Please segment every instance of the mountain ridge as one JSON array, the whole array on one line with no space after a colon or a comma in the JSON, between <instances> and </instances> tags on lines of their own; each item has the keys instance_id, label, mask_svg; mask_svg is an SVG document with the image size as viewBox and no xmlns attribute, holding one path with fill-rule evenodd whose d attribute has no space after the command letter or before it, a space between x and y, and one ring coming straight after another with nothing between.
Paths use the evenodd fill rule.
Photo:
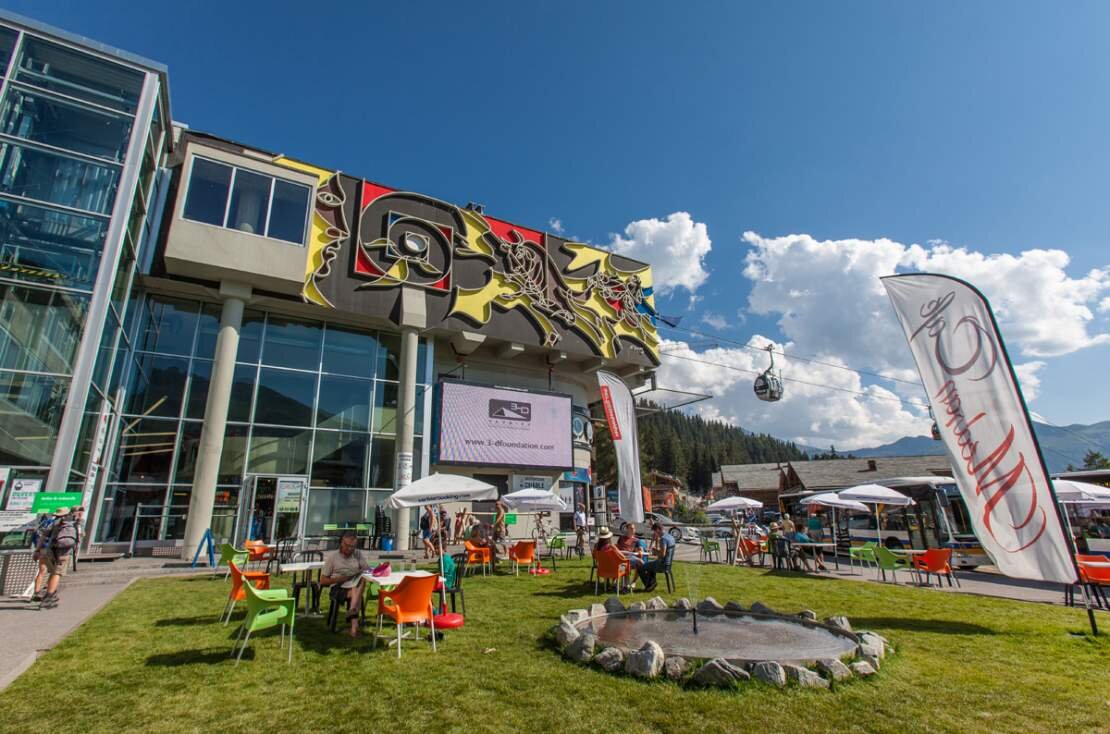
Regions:
<instances>
[{"instance_id":1,"label":"mountain ridge","mask_svg":"<svg viewBox=\"0 0 1110 734\"><path fill-rule=\"evenodd\" d=\"M1069 464L1077 468L1082 466L1084 455L1089 451L1097 451L1110 456L1110 420L1089 424L1073 424L1066 426L1054 426L1034 421L1034 429L1050 472L1064 472ZM928 436L904 436L895 441L877 446L838 452L864 458L939 455L944 453L942 444ZM810 455L827 451L797 444L798 448Z\"/></svg>"}]
</instances>

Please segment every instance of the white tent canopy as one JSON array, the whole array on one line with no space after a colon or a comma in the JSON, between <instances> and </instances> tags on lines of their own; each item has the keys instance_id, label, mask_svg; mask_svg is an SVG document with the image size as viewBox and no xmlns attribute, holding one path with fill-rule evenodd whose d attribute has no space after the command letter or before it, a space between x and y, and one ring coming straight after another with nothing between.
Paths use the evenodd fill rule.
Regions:
<instances>
[{"instance_id":1,"label":"white tent canopy","mask_svg":"<svg viewBox=\"0 0 1110 734\"><path fill-rule=\"evenodd\" d=\"M1053 484L1057 500L1062 503L1110 503L1110 488L1089 483L1063 479L1054 479Z\"/></svg>"},{"instance_id":2,"label":"white tent canopy","mask_svg":"<svg viewBox=\"0 0 1110 734\"><path fill-rule=\"evenodd\" d=\"M811 496L799 501L803 505L816 505L839 509L863 512L869 512L869 508L861 502L849 499L845 499L833 492L829 492Z\"/></svg>"},{"instance_id":3,"label":"white tent canopy","mask_svg":"<svg viewBox=\"0 0 1110 734\"><path fill-rule=\"evenodd\" d=\"M706 507L707 510L716 511L734 511L763 508L763 503L747 497L737 496L723 498L716 501Z\"/></svg>"},{"instance_id":4,"label":"white tent canopy","mask_svg":"<svg viewBox=\"0 0 1110 734\"><path fill-rule=\"evenodd\" d=\"M466 476L436 473L412 483L392 494L385 503L389 509L396 509L453 502L496 500L498 496L497 487Z\"/></svg>"},{"instance_id":5,"label":"white tent canopy","mask_svg":"<svg viewBox=\"0 0 1110 734\"><path fill-rule=\"evenodd\" d=\"M502 501L508 508L536 512L562 512L568 509L566 503L559 497L550 491L535 489L525 489L502 495Z\"/></svg>"}]
</instances>

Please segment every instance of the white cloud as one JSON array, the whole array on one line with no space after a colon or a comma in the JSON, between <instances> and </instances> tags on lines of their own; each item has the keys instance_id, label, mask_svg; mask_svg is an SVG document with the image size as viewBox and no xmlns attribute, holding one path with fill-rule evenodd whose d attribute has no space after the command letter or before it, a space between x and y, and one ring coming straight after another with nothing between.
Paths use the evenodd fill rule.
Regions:
<instances>
[{"instance_id":1,"label":"white cloud","mask_svg":"<svg viewBox=\"0 0 1110 734\"><path fill-rule=\"evenodd\" d=\"M930 425L925 408L899 402L899 396L884 386L864 384L858 373L830 366L808 363L777 355L775 361L785 378L783 400L773 403L764 402L755 397L752 387L755 376L769 365L766 355L758 350L770 340L756 334L747 343L755 348L713 348L698 352L685 342L665 341L663 348L665 352L659 372L659 385L670 388L714 395L712 399L695 405L693 409L705 417L740 425L746 429L821 448L833 444L845 450L887 443L905 435L926 435ZM923 397L919 388L912 399L921 402ZM788 355L795 347L787 343L785 350ZM830 364L842 364L841 360L829 358Z\"/></svg>"},{"instance_id":2,"label":"white cloud","mask_svg":"<svg viewBox=\"0 0 1110 734\"><path fill-rule=\"evenodd\" d=\"M620 254L652 264L656 294L663 295L683 287L692 295L709 278L704 266L704 258L712 248L706 224L694 221L688 212L676 212L669 215L665 221L654 218L634 221L625 228L623 236L616 234L611 235L610 249Z\"/></svg>"},{"instance_id":3,"label":"white cloud","mask_svg":"<svg viewBox=\"0 0 1110 734\"><path fill-rule=\"evenodd\" d=\"M708 325L717 330L725 329L730 324L723 315L713 312L704 312L701 317L701 322Z\"/></svg>"},{"instance_id":4,"label":"white cloud","mask_svg":"<svg viewBox=\"0 0 1110 734\"><path fill-rule=\"evenodd\" d=\"M694 407L699 413L804 444L848 450L886 443L907 435L927 435L930 426L923 391L902 332L879 279L882 275L911 271L943 272L965 278L982 289L992 302L1013 357L1027 358L1014 367L1027 401L1036 400L1048 363L1043 357L1060 355L1110 341L1093 316L1110 298L1110 267L1074 277L1067 273L1068 255L1058 250L1032 250L1014 255L989 255L934 242L926 246L906 245L887 239L819 241L805 234L766 239L749 231L743 238L751 246L743 272L753 283L749 301L749 312L775 317L787 341L785 353L814 357L825 365L776 355L776 364L786 379L784 400L774 404L758 401L751 390L755 374L767 366L766 355L744 348L695 350L685 343L671 341L660 371L660 385L711 394L715 397ZM888 379L837 369L836 365L866 370ZM729 365L742 371L688 361L681 357ZM763 345L767 339L754 335L748 345Z\"/></svg>"},{"instance_id":5,"label":"white cloud","mask_svg":"<svg viewBox=\"0 0 1110 734\"><path fill-rule=\"evenodd\" d=\"M1025 399L1027 403L1035 400L1039 392L1041 379L1038 373L1047 365L1044 361L1032 361L1026 363L1014 365L1014 370L1018 377L1018 381Z\"/></svg>"},{"instance_id":6,"label":"white cloud","mask_svg":"<svg viewBox=\"0 0 1110 734\"><path fill-rule=\"evenodd\" d=\"M1109 296L1102 299L1099 305L1099 311L1103 313L1110 313L1110 296Z\"/></svg>"},{"instance_id":7,"label":"white cloud","mask_svg":"<svg viewBox=\"0 0 1110 734\"><path fill-rule=\"evenodd\" d=\"M562 235L564 233L565 229L563 224L559 218L551 217L548 222L548 225L553 233Z\"/></svg>"},{"instance_id":8,"label":"white cloud","mask_svg":"<svg viewBox=\"0 0 1110 734\"><path fill-rule=\"evenodd\" d=\"M743 274L755 283L748 302L753 313L777 315L784 334L806 352L843 355L850 363L878 368L911 366L908 349L878 277L906 271L942 272L964 278L979 287L991 301L1008 344L1017 353L1030 357L1059 356L1097 344L1110 343L1110 333L1092 333L1093 308L1110 289L1110 268L1093 270L1081 278L1067 275L1068 255L1060 250L1029 250L1017 255L980 253L942 243L909 246L890 240L817 240L806 234L769 238L748 231L743 237L750 247Z\"/></svg>"}]
</instances>

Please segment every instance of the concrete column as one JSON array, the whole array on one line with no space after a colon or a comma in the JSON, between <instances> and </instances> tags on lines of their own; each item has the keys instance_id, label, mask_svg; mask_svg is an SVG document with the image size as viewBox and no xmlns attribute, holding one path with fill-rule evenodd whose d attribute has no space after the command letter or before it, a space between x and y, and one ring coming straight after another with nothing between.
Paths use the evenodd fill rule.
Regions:
<instances>
[{"instance_id":1,"label":"concrete column","mask_svg":"<svg viewBox=\"0 0 1110 734\"><path fill-rule=\"evenodd\" d=\"M396 451L395 491L403 488L412 482L414 459L413 452L416 403L416 381L418 369L417 361L419 341L417 329L405 326L401 330L400 374L399 373ZM396 511L395 521L394 525L398 549L407 550L409 546L410 509L403 508Z\"/></svg>"},{"instance_id":2,"label":"concrete column","mask_svg":"<svg viewBox=\"0 0 1110 734\"><path fill-rule=\"evenodd\" d=\"M196 464L185 533L184 557L191 560L202 540L205 532L210 528L218 473L226 427L230 396L244 308L251 295L251 287L225 281L220 287L223 304Z\"/></svg>"}]
</instances>

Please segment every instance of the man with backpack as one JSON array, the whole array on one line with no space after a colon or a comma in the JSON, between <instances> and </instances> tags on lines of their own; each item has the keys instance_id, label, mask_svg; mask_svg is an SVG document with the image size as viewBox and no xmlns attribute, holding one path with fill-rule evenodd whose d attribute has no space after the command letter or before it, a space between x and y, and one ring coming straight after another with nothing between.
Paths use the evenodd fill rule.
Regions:
<instances>
[{"instance_id":1,"label":"man with backpack","mask_svg":"<svg viewBox=\"0 0 1110 734\"><path fill-rule=\"evenodd\" d=\"M54 608L58 602L57 590L62 576L66 574L73 551L79 541L78 520L78 512L71 512L69 508L59 508L53 514L40 521L36 534L34 557L39 563L39 570L36 579L32 601L39 601L44 608ZM46 590L43 594L44 580L46 584Z\"/></svg>"}]
</instances>

